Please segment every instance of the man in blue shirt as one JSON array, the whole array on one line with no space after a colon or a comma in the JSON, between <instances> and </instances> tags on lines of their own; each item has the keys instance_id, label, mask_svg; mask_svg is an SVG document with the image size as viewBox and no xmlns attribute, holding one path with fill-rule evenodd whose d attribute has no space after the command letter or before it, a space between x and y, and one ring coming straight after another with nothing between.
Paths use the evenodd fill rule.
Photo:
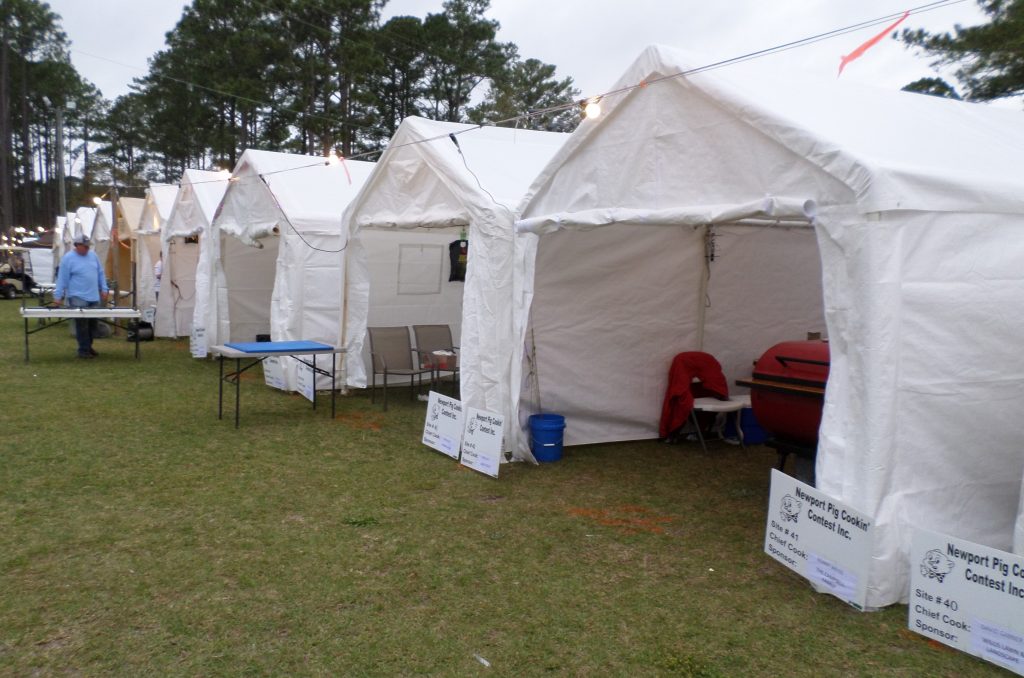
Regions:
<instances>
[{"instance_id":1,"label":"man in blue shirt","mask_svg":"<svg viewBox=\"0 0 1024 678\"><path fill-rule=\"evenodd\" d=\"M96 254L90 251L90 242L85 235L77 235L73 241L74 249L63 256L60 263L54 295L54 301L59 305L66 297L66 305L73 308L99 308L107 299L108 290L102 264ZM94 319L76 319L76 336L78 343L78 358L91 359L98 355L92 347L93 338L98 328L98 321Z\"/></svg>"}]
</instances>

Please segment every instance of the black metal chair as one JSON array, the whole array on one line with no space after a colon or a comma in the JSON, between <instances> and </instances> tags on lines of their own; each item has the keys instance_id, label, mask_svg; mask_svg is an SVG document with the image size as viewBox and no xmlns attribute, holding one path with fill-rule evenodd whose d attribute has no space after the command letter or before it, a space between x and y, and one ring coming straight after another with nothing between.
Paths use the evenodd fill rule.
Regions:
<instances>
[{"instance_id":1,"label":"black metal chair","mask_svg":"<svg viewBox=\"0 0 1024 678\"><path fill-rule=\"evenodd\" d=\"M415 396L416 378L422 388L422 374L434 374L431 367L421 367L413 361L413 352L407 327L369 327L368 332L372 361L371 402L375 402L376 378L378 374L383 374L384 410L387 411L388 375L408 376L410 380L410 400Z\"/></svg>"}]
</instances>

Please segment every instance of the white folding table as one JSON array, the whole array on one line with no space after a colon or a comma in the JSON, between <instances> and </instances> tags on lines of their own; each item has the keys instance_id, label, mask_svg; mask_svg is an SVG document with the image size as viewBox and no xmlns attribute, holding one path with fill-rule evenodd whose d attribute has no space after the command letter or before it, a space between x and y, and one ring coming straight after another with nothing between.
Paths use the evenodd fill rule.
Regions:
<instances>
[{"instance_id":1,"label":"white folding table","mask_svg":"<svg viewBox=\"0 0 1024 678\"><path fill-rule=\"evenodd\" d=\"M141 311L134 308L92 308L50 307L43 306L35 307L21 306L20 313L24 319L25 337L25 362L29 361L29 335L61 324L70 319L94 319L114 327L120 327L118 321L124 321L141 318ZM136 329L135 336L135 358L139 359L139 333ZM30 318L42 321L41 325L30 330L29 325ZM57 323L49 323L48 320L57 320Z\"/></svg>"}]
</instances>

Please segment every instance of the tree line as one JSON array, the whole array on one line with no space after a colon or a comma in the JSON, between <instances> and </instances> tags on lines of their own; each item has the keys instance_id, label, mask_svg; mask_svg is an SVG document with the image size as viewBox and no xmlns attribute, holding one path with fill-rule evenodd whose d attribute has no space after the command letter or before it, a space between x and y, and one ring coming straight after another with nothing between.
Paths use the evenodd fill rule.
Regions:
<instances>
[{"instance_id":1,"label":"tree line","mask_svg":"<svg viewBox=\"0 0 1024 678\"><path fill-rule=\"evenodd\" d=\"M387 0L194 0L167 36L165 48L150 59L148 73L132 82L129 93L109 101L73 68L60 18L41 0L0 0L0 232L17 225L50 226L60 210L57 204L56 113L63 112L66 164L76 168L67 181L67 206L79 205L111 184L136 187L151 181L176 182L185 168L232 167L247 147L317 155L335 151L348 155L382 149L403 118L414 114L444 121L494 123L579 97L571 77L557 78L555 66L521 56L513 43L497 41L498 23L486 16L490 0L444 0L439 10L423 17L397 16L383 22L381 15ZM537 114L514 124L535 129L571 131L580 120L577 111Z\"/></svg>"},{"instance_id":2,"label":"tree line","mask_svg":"<svg viewBox=\"0 0 1024 678\"><path fill-rule=\"evenodd\" d=\"M422 17L398 16L382 21L386 0L194 0L167 36L166 48L150 58L148 74L132 82L129 93L110 102L73 68L60 18L42 0L0 0L0 233L17 226L50 226L58 212L57 114L63 114L65 165L76 169L67 182L67 206L81 205L111 185L140 186L152 181L176 182L185 168L232 167L247 147L319 155L335 150L347 156L382 149L403 118L413 114L446 121L510 124L537 129L571 131L580 120L576 110L543 111L580 97L571 77L557 78L555 66L521 56L515 44L497 41L498 23L487 17L490 0L444 0L439 10ZM939 79L926 79L907 86L912 91L976 100L1021 96L1024 91L1024 0L975 0L990 18L987 23L938 34L908 30L900 36L904 43L946 65L955 65L961 91ZM529 112L538 112L525 119L509 120Z\"/></svg>"}]
</instances>

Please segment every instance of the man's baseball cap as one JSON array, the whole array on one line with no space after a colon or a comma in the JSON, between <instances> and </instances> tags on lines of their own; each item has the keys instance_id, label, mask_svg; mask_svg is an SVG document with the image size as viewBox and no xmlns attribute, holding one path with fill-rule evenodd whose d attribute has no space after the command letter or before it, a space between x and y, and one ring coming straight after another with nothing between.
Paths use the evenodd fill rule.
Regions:
<instances>
[{"instance_id":1,"label":"man's baseball cap","mask_svg":"<svg viewBox=\"0 0 1024 678\"><path fill-rule=\"evenodd\" d=\"M83 244L89 246L90 242L88 237L84 235L78 235L74 237L73 242L74 245L78 245Z\"/></svg>"}]
</instances>

